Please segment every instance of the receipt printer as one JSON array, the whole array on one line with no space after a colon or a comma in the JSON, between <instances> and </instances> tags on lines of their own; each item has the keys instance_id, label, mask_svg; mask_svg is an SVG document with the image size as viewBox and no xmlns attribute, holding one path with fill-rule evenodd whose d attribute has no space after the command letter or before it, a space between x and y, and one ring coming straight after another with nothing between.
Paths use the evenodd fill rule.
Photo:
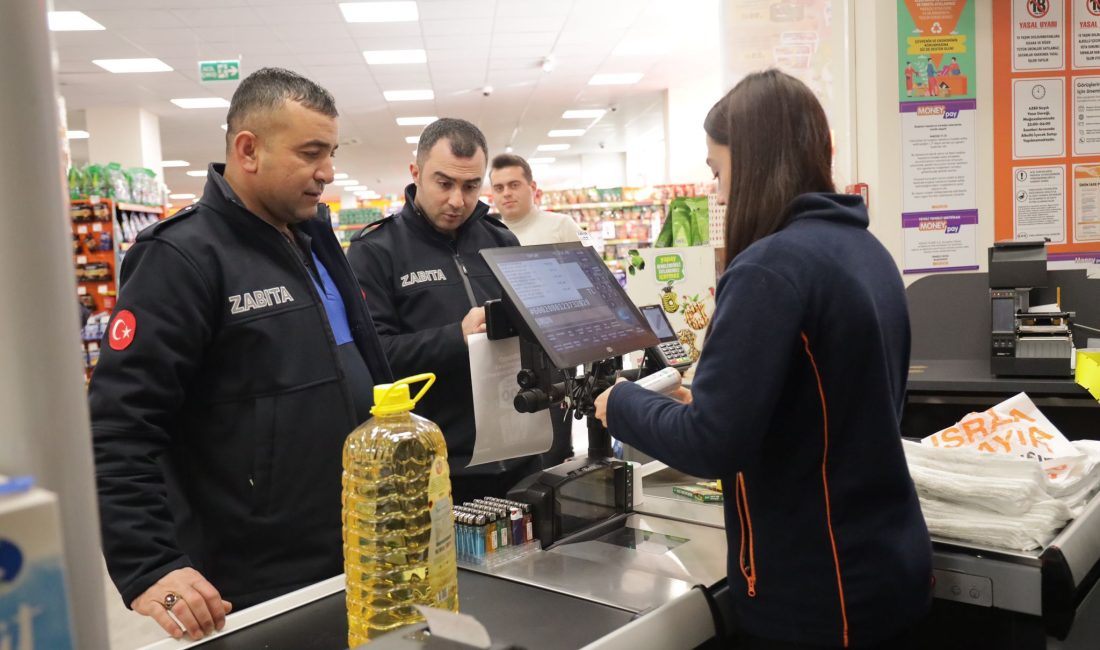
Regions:
<instances>
[{"instance_id":1,"label":"receipt printer","mask_svg":"<svg viewBox=\"0 0 1100 650\"><path fill-rule=\"evenodd\" d=\"M996 243L989 250L989 278L991 309L991 374L999 376L1043 377L1072 377L1071 361L1074 353L1071 324L1074 313L1064 311L1056 304L1053 310L1034 310L1032 303L1039 289L1047 286L1047 259L1044 241L1008 241Z\"/></svg>"}]
</instances>

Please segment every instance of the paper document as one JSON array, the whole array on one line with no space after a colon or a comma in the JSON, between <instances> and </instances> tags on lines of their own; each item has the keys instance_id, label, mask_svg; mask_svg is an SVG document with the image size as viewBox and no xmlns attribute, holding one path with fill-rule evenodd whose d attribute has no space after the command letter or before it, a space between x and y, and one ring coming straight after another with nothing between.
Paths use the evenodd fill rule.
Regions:
<instances>
[{"instance_id":1,"label":"paper document","mask_svg":"<svg viewBox=\"0 0 1100 650\"><path fill-rule=\"evenodd\" d=\"M476 435L470 466L546 452L552 447L553 435L550 414L546 411L530 414L517 412L512 404L519 387L515 380L521 364L518 337L490 342L485 334L473 334L468 339Z\"/></svg>"},{"instance_id":2,"label":"paper document","mask_svg":"<svg viewBox=\"0 0 1100 650\"><path fill-rule=\"evenodd\" d=\"M1062 311L1057 303L1051 303L1053 304L1039 305L1029 307L1028 313L1056 313Z\"/></svg>"}]
</instances>

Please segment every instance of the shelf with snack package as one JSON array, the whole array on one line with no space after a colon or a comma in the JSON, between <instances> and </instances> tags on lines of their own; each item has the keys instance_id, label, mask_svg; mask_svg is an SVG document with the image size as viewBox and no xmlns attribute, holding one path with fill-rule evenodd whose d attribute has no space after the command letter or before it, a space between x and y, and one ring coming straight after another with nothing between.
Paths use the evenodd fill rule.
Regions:
<instances>
[{"instance_id":1,"label":"shelf with snack package","mask_svg":"<svg viewBox=\"0 0 1100 650\"><path fill-rule=\"evenodd\" d=\"M70 215L73 248L72 252L81 322L82 351L85 363L85 379L89 378L98 358L101 340L117 298L118 274L123 257L141 230L164 218L166 211L164 200L166 192L151 170L141 169L124 170L117 164L93 165L72 168L69 173Z\"/></svg>"}]
</instances>

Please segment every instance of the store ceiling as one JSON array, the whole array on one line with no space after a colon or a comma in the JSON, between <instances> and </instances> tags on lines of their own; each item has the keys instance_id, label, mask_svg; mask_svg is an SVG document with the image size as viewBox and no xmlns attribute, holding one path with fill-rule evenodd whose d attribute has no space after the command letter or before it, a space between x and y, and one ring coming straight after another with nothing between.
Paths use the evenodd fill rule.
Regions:
<instances>
[{"instance_id":1,"label":"store ceiling","mask_svg":"<svg viewBox=\"0 0 1100 650\"><path fill-rule=\"evenodd\" d=\"M282 66L305 74L334 93L340 113L341 146L337 156L337 169L382 194L399 192L408 181L413 148L405 139L418 134L423 127L396 125L399 116L452 116L474 121L487 135L491 156L510 146L526 157L551 156L563 161L584 153L626 151L628 133L635 133L639 122L663 124L662 91L686 76L710 73L718 65L717 0L418 0L419 21L400 23L347 23L336 0L54 0L55 11L81 11L107 28L103 31L52 33L58 56L60 89L69 109L70 129L83 128L83 109L91 106L138 105L159 115L163 158L188 160L193 171L223 157L225 109L182 110L168 101L174 97L231 96L237 82L200 82L197 61L241 58L241 76L264 66ZM173 68L172 72L111 74L93 64L92 59L157 57ZM368 66L363 50L426 49L427 63ZM164 170L172 192L200 194L203 182L179 169ZM432 101L386 102L383 90L431 88L436 95ZM594 73L645 73L637 84L616 86L587 85ZM566 109L619 107L596 122L561 118ZM568 182L553 166L538 171L545 185ZM550 129L588 128L580 137L548 138ZM567 152L535 153L538 144L570 143ZM87 142L71 141L75 161L87 158ZM550 55L554 69L545 72L542 63Z\"/></svg>"}]
</instances>

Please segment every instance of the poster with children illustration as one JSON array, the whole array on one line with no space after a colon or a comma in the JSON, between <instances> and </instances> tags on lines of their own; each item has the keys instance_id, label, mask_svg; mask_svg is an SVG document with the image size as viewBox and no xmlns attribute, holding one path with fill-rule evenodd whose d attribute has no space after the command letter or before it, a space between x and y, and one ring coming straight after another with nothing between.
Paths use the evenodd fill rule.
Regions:
<instances>
[{"instance_id":1,"label":"poster with children illustration","mask_svg":"<svg viewBox=\"0 0 1100 650\"><path fill-rule=\"evenodd\" d=\"M974 43L974 3L967 0L898 0L899 98L900 102L914 102L950 99L976 99Z\"/></svg>"}]
</instances>

